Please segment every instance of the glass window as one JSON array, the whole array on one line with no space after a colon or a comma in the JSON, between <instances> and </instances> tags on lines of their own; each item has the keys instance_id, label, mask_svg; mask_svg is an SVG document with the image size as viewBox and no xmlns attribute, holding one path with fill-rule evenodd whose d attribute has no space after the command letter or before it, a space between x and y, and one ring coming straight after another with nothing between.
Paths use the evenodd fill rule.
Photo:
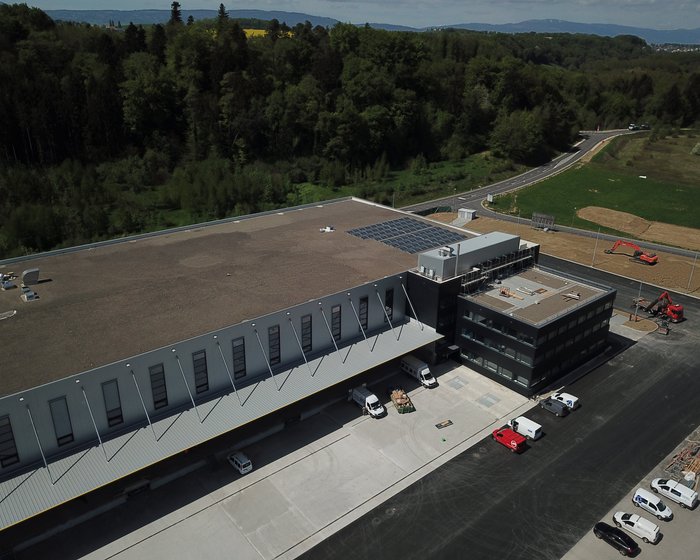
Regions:
<instances>
[{"instance_id":1,"label":"glass window","mask_svg":"<svg viewBox=\"0 0 700 560\"><path fill-rule=\"evenodd\" d=\"M388 288L385 293L385 298L384 302L386 314L385 319L385 323L387 316L390 321L393 320L394 293L394 288Z\"/></svg>"},{"instance_id":2,"label":"glass window","mask_svg":"<svg viewBox=\"0 0 700 560\"><path fill-rule=\"evenodd\" d=\"M368 297L366 296L359 299L359 317L360 323L365 332L368 328Z\"/></svg>"},{"instance_id":3,"label":"glass window","mask_svg":"<svg viewBox=\"0 0 700 560\"><path fill-rule=\"evenodd\" d=\"M304 353L308 353L312 351L312 315L308 314L301 317L301 341L302 349Z\"/></svg>"},{"instance_id":4,"label":"glass window","mask_svg":"<svg viewBox=\"0 0 700 560\"><path fill-rule=\"evenodd\" d=\"M335 341L341 341L341 305L336 305L331 308L331 327L332 335Z\"/></svg>"},{"instance_id":5,"label":"glass window","mask_svg":"<svg viewBox=\"0 0 700 560\"><path fill-rule=\"evenodd\" d=\"M208 372L206 354L205 349L192 353L194 375L196 392L197 394L205 392L209 389L208 378Z\"/></svg>"},{"instance_id":6,"label":"glass window","mask_svg":"<svg viewBox=\"0 0 700 560\"><path fill-rule=\"evenodd\" d=\"M117 379L102 383L102 389L108 426L111 427L121 424L123 422L123 418Z\"/></svg>"},{"instance_id":7,"label":"glass window","mask_svg":"<svg viewBox=\"0 0 700 560\"><path fill-rule=\"evenodd\" d=\"M74 440L67 402L65 397L60 397L49 402L50 409L53 421L58 446L70 443Z\"/></svg>"},{"instance_id":8,"label":"glass window","mask_svg":"<svg viewBox=\"0 0 700 560\"><path fill-rule=\"evenodd\" d=\"M245 342L244 336L232 340L233 364L234 378L238 379L244 377L246 374L246 365Z\"/></svg>"},{"instance_id":9,"label":"glass window","mask_svg":"<svg viewBox=\"0 0 700 560\"><path fill-rule=\"evenodd\" d=\"M513 375L512 371L502 366L498 366L498 373L503 376L509 378L507 379L512 379Z\"/></svg>"},{"instance_id":10,"label":"glass window","mask_svg":"<svg viewBox=\"0 0 700 560\"><path fill-rule=\"evenodd\" d=\"M280 336L280 332L279 325L275 325L268 328L269 361L271 366L279 364L281 361Z\"/></svg>"},{"instance_id":11,"label":"glass window","mask_svg":"<svg viewBox=\"0 0 700 560\"><path fill-rule=\"evenodd\" d=\"M168 404L167 391L163 365L162 363L149 367L151 385L154 409L159 409L167 406Z\"/></svg>"},{"instance_id":12,"label":"glass window","mask_svg":"<svg viewBox=\"0 0 700 560\"><path fill-rule=\"evenodd\" d=\"M19 462L18 454L13 433L9 415L7 415L0 418L0 466L5 467L10 466Z\"/></svg>"}]
</instances>

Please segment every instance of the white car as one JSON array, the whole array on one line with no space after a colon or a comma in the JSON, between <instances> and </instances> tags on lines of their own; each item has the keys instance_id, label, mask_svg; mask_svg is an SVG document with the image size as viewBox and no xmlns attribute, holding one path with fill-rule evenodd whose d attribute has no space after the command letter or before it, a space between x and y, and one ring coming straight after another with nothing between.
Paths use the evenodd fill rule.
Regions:
<instances>
[{"instance_id":1,"label":"white car","mask_svg":"<svg viewBox=\"0 0 700 560\"><path fill-rule=\"evenodd\" d=\"M246 474L252 471L253 468L252 463L248 457L241 451L230 453L227 457L228 462L242 475Z\"/></svg>"},{"instance_id":2,"label":"white car","mask_svg":"<svg viewBox=\"0 0 700 560\"><path fill-rule=\"evenodd\" d=\"M694 508L698 501L698 493L679 482L671 479L664 479L658 478L651 481L651 488L655 493L659 493L678 503L683 508Z\"/></svg>"},{"instance_id":3,"label":"white car","mask_svg":"<svg viewBox=\"0 0 700 560\"><path fill-rule=\"evenodd\" d=\"M564 404L571 410L577 409L580 405L578 397L564 392L558 392L553 394L551 398L560 402Z\"/></svg>"},{"instance_id":4,"label":"white car","mask_svg":"<svg viewBox=\"0 0 700 560\"><path fill-rule=\"evenodd\" d=\"M622 528L639 537L646 543L655 543L659 540L660 534L660 530L658 526L652 522L636 514L627 513L622 511L618 511L613 516L613 520L616 526Z\"/></svg>"}]
</instances>

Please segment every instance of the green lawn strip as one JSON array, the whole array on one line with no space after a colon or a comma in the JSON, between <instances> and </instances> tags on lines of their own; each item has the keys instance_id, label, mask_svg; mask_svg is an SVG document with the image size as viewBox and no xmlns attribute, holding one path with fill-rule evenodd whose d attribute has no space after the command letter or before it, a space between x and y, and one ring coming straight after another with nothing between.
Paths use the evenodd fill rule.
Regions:
<instances>
[{"instance_id":1,"label":"green lawn strip","mask_svg":"<svg viewBox=\"0 0 700 560\"><path fill-rule=\"evenodd\" d=\"M492 208L497 211L530 218L534 211L554 215L558 225L571 225L572 220L583 229L585 222L574 216L576 210L588 206L597 206L630 213L649 220L689 227L698 227L700 212L700 189L652 179L643 179L638 176L609 171L599 164L590 164L570 170L545 181L510 194L499 196Z\"/></svg>"}]
</instances>

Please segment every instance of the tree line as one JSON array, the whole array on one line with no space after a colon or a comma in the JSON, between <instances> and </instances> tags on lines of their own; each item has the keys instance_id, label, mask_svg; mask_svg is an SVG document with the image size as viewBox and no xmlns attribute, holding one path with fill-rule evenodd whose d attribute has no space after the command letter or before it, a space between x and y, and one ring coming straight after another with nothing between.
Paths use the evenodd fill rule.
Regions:
<instances>
[{"instance_id":1,"label":"tree line","mask_svg":"<svg viewBox=\"0 0 700 560\"><path fill-rule=\"evenodd\" d=\"M275 20L264 23L265 34L248 37L238 21L229 18L222 4L216 20L182 21L179 3L173 2L170 22L160 25L107 28L52 20L40 10L21 4L0 6L0 256L15 255L192 221L275 208L299 201L299 184L324 184L335 188L362 183L362 196L375 197L374 187L389 172L422 162L455 161L484 150L503 160L533 165L570 146L579 129L618 127L645 120L656 126L686 126L700 119L700 77L697 54L656 53L639 38L533 34L511 35L448 30L419 33L391 32L344 24L329 29L305 23L291 28Z\"/></svg>"}]
</instances>

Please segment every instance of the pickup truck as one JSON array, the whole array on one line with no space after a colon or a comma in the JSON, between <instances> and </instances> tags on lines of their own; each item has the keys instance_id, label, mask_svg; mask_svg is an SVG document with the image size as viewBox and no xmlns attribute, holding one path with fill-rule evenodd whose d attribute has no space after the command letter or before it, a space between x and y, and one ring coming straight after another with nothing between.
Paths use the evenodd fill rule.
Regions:
<instances>
[{"instance_id":1,"label":"pickup truck","mask_svg":"<svg viewBox=\"0 0 700 560\"><path fill-rule=\"evenodd\" d=\"M522 452L525 448L526 438L523 436L517 433L507 426L492 431L492 439L498 442L504 446L510 449L511 452L516 453Z\"/></svg>"}]
</instances>

